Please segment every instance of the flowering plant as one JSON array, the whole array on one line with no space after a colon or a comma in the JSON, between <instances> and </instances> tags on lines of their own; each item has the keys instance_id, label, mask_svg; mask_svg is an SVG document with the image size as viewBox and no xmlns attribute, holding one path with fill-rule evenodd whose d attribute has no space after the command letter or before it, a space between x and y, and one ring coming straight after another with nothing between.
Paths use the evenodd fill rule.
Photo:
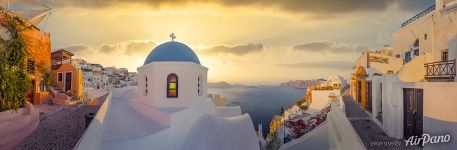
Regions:
<instances>
[{"instance_id":1,"label":"flowering plant","mask_svg":"<svg viewBox=\"0 0 457 150\"><path fill-rule=\"evenodd\" d=\"M295 120L297 121L292 120L286 121L284 123L285 127L289 129L291 131L291 135L293 139L296 139L301 137L302 136L315 128L325 121L327 117L327 113L331 110L330 105L327 105L327 106L317 113L312 115L308 118L305 120L301 119Z\"/></svg>"}]
</instances>

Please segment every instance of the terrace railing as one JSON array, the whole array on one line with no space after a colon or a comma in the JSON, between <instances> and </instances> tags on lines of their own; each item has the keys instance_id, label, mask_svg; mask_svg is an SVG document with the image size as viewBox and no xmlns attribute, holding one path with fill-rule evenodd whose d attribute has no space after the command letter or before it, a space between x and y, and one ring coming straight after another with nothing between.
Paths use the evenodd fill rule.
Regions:
<instances>
[{"instance_id":1,"label":"terrace railing","mask_svg":"<svg viewBox=\"0 0 457 150\"><path fill-rule=\"evenodd\" d=\"M432 6L421 12L413 17L409 19L403 23L401 25L402 28L415 21L426 15L431 12L435 10L435 5Z\"/></svg>"},{"instance_id":2,"label":"terrace railing","mask_svg":"<svg viewBox=\"0 0 457 150\"><path fill-rule=\"evenodd\" d=\"M445 61L435 62L423 64L426 69L426 73L425 78L427 80L454 80L454 79L456 75L456 60L454 59L455 60Z\"/></svg>"}]
</instances>

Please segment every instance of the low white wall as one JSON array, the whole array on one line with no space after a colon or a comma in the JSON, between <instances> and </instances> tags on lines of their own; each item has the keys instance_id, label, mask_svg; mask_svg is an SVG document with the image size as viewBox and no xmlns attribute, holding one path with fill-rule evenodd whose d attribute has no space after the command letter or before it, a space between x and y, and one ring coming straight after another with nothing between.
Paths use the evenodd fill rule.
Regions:
<instances>
[{"instance_id":1,"label":"low white wall","mask_svg":"<svg viewBox=\"0 0 457 150\"><path fill-rule=\"evenodd\" d=\"M328 113L326 121L314 129L303 136L297 139L285 144L280 147L281 150L301 150L305 148L308 149L332 149L345 150L350 149L359 150L366 149L363 144L360 138L342 110L338 108L340 107L335 103L331 103L331 111Z\"/></svg>"},{"instance_id":2,"label":"low white wall","mask_svg":"<svg viewBox=\"0 0 457 150\"><path fill-rule=\"evenodd\" d=\"M314 129L310 131L301 137L299 138L289 142L283 145L281 145L280 150L302 150L306 148L307 149L330 149L332 148L329 142L330 142L328 124L329 124L327 120Z\"/></svg>"},{"instance_id":3,"label":"low white wall","mask_svg":"<svg viewBox=\"0 0 457 150\"><path fill-rule=\"evenodd\" d=\"M228 107L220 107L214 106L212 111L213 115L213 116L222 118L231 117L240 116L241 114L241 110L240 106Z\"/></svg>"},{"instance_id":4,"label":"low white wall","mask_svg":"<svg viewBox=\"0 0 457 150\"><path fill-rule=\"evenodd\" d=\"M17 113L13 110L1 112L2 119L0 122L0 149L12 149L18 144L32 133L39 123L39 111L33 107L33 105L29 103L26 103L24 108L19 109Z\"/></svg>"},{"instance_id":5,"label":"low white wall","mask_svg":"<svg viewBox=\"0 0 457 150\"><path fill-rule=\"evenodd\" d=\"M1 122L5 121L10 120L24 114L25 113L27 113L26 108L21 108L16 111L14 110L9 110L1 112L0 113L0 122Z\"/></svg>"},{"instance_id":6,"label":"low white wall","mask_svg":"<svg viewBox=\"0 0 457 150\"><path fill-rule=\"evenodd\" d=\"M107 117L107 115L110 110L111 104L112 94L111 91L104 103L100 108L97 113L95 117L91 122L87 129L85 131L74 148L76 150L96 150L100 149L100 145L103 135L104 130L106 125L104 122Z\"/></svg>"},{"instance_id":7,"label":"low white wall","mask_svg":"<svg viewBox=\"0 0 457 150\"><path fill-rule=\"evenodd\" d=\"M136 111L147 117L160 123L168 127L170 127L171 123L171 116L169 113L163 112L157 109L158 108L151 107L148 105L139 100L134 99L129 101L129 105Z\"/></svg>"},{"instance_id":8,"label":"low white wall","mask_svg":"<svg viewBox=\"0 0 457 150\"><path fill-rule=\"evenodd\" d=\"M331 143L332 147L334 145L336 150L337 149L342 150L352 149L356 149L360 150L362 149L366 149L363 143L350 122L341 109L338 109L338 107L335 103L331 103L331 110L328 114L327 119L329 123L329 136L332 142Z\"/></svg>"},{"instance_id":9,"label":"low white wall","mask_svg":"<svg viewBox=\"0 0 457 150\"><path fill-rule=\"evenodd\" d=\"M336 96L340 96L340 91L338 90L313 90L312 93L312 101L309 107L311 110L316 111L320 110L321 109L327 104L328 104L329 100L330 100L329 95L330 97L331 93Z\"/></svg>"},{"instance_id":10,"label":"low white wall","mask_svg":"<svg viewBox=\"0 0 457 150\"><path fill-rule=\"evenodd\" d=\"M260 148L258 142L258 140L252 120L248 114L241 115L236 117L222 118L215 117L208 114L205 114L199 118L189 131L189 134L186 135L180 148L177 149L194 150L259 150ZM169 142L174 142L172 141L166 141Z\"/></svg>"},{"instance_id":11,"label":"low white wall","mask_svg":"<svg viewBox=\"0 0 457 150\"><path fill-rule=\"evenodd\" d=\"M344 97L340 96L338 98L339 103L339 107L344 115L346 116L346 109L345 104L343 100L343 98Z\"/></svg>"}]
</instances>

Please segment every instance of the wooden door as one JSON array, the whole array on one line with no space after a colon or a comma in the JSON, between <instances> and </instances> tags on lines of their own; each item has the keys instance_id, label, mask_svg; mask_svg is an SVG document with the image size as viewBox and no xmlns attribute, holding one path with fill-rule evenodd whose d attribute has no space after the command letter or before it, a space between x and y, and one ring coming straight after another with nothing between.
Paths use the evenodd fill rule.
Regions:
<instances>
[{"instance_id":1,"label":"wooden door","mask_svg":"<svg viewBox=\"0 0 457 150\"><path fill-rule=\"evenodd\" d=\"M372 112L372 82L370 81L371 82L367 82L366 98L367 101L366 106L367 104L366 109L367 111Z\"/></svg>"},{"instance_id":2,"label":"wooden door","mask_svg":"<svg viewBox=\"0 0 457 150\"><path fill-rule=\"evenodd\" d=\"M423 90L421 89L406 88L403 90L404 108L404 138L407 139L412 136L422 136L423 130Z\"/></svg>"},{"instance_id":3,"label":"wooden door","mask_svg":"<svg viewBox=\"0 0 457 150\"><path fill-rule=\"evenodd\" d=\"M362 93L362 85L361 81L357 81L357 91L358 89L357 94L357 102L360 103L361 103L362 95L361 91Z\"/></svg>"},{"instance_id":4,"label":"wooden door","mask_svg":"<svg viewBox=\"0 0 457 150\"><path fill-rule=\"evenodd\" d=\"M65 92L70 90L71 92L72 80L72 74L73 73L69 72L65 74Z\"/></svg>"}]
</instances>

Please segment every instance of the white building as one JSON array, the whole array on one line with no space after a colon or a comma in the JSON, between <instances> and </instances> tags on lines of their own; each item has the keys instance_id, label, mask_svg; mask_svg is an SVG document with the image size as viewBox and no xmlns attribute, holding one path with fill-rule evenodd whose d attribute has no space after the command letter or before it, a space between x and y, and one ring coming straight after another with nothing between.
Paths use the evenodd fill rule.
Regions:
<instances>
[{"instance_id":1,"label":"white building","mask_svg":"<svg viewBox=\"0 0 457 150\"><path fill-rule=\"evenodd\" d=\"M328 86L331 86L336 89L340 89L345 87L349 85L348 84L346 80L342 77L337 75L332 75L328 77L327 82Z\"/></svg>"},{"instance_id":2,"label":"white building","mask_svg":"<svg viewBox=\"0 0 457 150\"><path fill-rule=\"evenodd\" d=\"M242 149L260 149L254 126L249 114L241 114L241 107L226 107L216 106L212 100L207 97L207 68L201 65L197 56L189 47L181 43L173 41L161 44L154 48L145 61L144 65L138 68L139 82L137 87L127 87L112 90L112 99L106 101L100 109L95 119L85 133L75 149L167 149L188 149L192 150L211 149L225 150Z\"/></svg>"},{"instance_id":3,"label":"white building","mask_svg":"<svg viewBox=\"0 0 457 150\"><path fill-rule=\"evenodd\" d=\"M391 52L382 54L364 53L357 62L351 85L351 91L356 101L360 102L369 113L385 132L389 136L397 138L403 138L407 139L412 136L421 136L427 134L434 136L451 135L457 135L457 104L455 100L457 88L455 61L457 57L457 24L452 20L457 20L457 0L436 0L436 4L403 23L400 28L392 34L393 43ZM451 138L449 143L435 144L426 143L423 149L452 149L457 143L456 138ZM378 57L377 60L370 56ZM370 64L369 66L363 64Z\"/></svg>"}]
</instances>

